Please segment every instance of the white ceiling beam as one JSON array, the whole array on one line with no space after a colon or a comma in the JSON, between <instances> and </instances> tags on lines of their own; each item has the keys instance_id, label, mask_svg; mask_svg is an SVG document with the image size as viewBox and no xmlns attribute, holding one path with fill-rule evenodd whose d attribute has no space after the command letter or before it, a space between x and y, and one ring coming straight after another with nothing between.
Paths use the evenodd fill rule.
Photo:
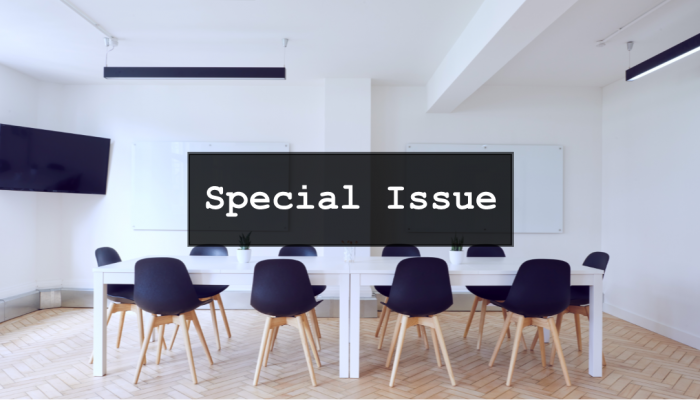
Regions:
<instances>
[{"instance_id":1,"label":"white ceiling beam","mask_svg":"<svg viewBox=\"0 0 700 400\"><path fill-rule=\"evenodd\" d=\"M574 4L578 0L485 0L481 6L441 63L427 84L428 104L428 112L451 112L476 91L507 63Z\"/></svg>"}]
</instances>

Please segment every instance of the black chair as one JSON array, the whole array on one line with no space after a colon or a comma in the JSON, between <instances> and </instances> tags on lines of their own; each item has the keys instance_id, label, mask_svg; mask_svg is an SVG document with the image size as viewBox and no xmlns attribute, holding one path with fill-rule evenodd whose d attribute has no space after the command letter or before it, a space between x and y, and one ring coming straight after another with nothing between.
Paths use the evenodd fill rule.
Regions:
<instances>
[{"instance_id":1,"label":"black chair","mask_svg":"<svg viewBox=\"0 0 700 400\"><path fill-rule=\"evenodd\" d=\"M285 257L317 257L317 250L312 246L304 245L287 245L280 249L279 256ZM322 337L320 327L315 309L312 309L307 316L312 322L314 326L312 333L314 336L314 344L320 352L320 340ZM324 285L312 285L312 289L315 297L319 295L325 291L327 287ZM275 330L272 341L271 351L273 349L277 334L277 330Z\"/></svg>"},{"instance_id":2,"label":"black chair","mask_svg":"<svg viewBox=\"0 0 700 400\"><path fill-rule=\"evenodd\" d=\"M466 339L479 302L481 302L481 308L477 344L477 350L481 348L487 305L493 301L501 301L506 299L511 286L465 286L475 296L463 336ZM467 257L505 257L505 253L501 247L493 245L470 246L467 251ZM506 311L502 309L503 318L506 319ZM508 338L511 337L509 328L507 334Z\"/></svg>"},{"instance_id":3,"label":"black chair","mask_svg":"<svg viewBox=\"0 0 700 400\"><path fill-rule=\"evenodd\" d=\"M198 307L208 304L212 300L200 301L185 265L181 260L170 258L148 258L137 261L135 268L134 300L141 309L152 314L153 318L150 323L146 337L150 337L156 327L158 330L158 336L156 364L160 363L161 353L164 343L164 335L165 325L173 323L184 328L186 349L193 384L197 384L197 379L188 329L190 320L194 325L211 366L213 362L195 311ZM145 362L149 344L149 340L144 340L141 350L134 381L137 385L142 366Z\"/></svg>"},{"instance_id":4,"label":"black chair","mask_svg":"<svg viewBox=\"0 0 700 400\"><path fill-rule=\"evenodd\" d=\"M556 325L551 316L557 315L568 308L570 300L570 281L571 269L568 263L558 260L536 259L527 261L521 265L514 280L513 284L505 301L495 303L508 311L507 317L500 334L497 345L490 360L489 367L493 366L511 321L516 317L517 321L516 337L521 337L525 326L536 326L540 344L542 366L546 368L546 359L543 334L543 329L549 329L554 343L552 358L555 350L558 354L567 387L571 385ZM512 378L519 348L520 340L514 340L506 386L511 386Z\"/></svg>"},{"instance_id":5,"label":"black chair","mask_svg":"<svg viewBox=\"0 0 700 400\"><path fill-rule=\"evenodd\" d=\"M316 387L316 381L308 346L307 339L312 343L311 348L318 367L322 367L313 339L306 314L322 302L316 301L305 266L299 261L287 259L263 260L255 265L251 298L251 306L258 311L268 316L266 320L260 349L254 377L253 386L257 385L262 367L266 366L272 346L273 334L279 326L290 325L296 327L299 333L312 384Z\"/></svg>"},{"instance_id":6,"label":"black chair","mask_svg":"<svg viewBox=\"0 0 700 400\"><path fill-rule=\"evenodd\" d=\"M570 304L568 308L563 312L557 315L556 325L558 330L560 330L564 314L570 313L574 315L575 324L577 337L578 351L582 352L582 340L580 319L580 315L585 315L590 321L589 308L590 299L589 296L589 286L572 286ZM605 272L610 258L608 254L603 252L592 252L584 261L582 265L601 270ZM538 337L536 336L530 346L532 351L536 345ZM604 354L602 358L604 366L607 365Z\"/></svg>"},{"instance_id":7,"label":"black chair","mask_svg":"<svg viewBox=\"0 0 700 400\"><path fill-rule=\"evenodd\" d=\"M195 290L200 301L213 300L209 303L210 307L213 326L216 337L217 349L221 351L221 346L217 320L215 302L219 302L219 307L226 331L229 339L231 337L231 333L222 299L220 294L228 288L228 285L195 285ZM228 252L225 246L196 246L190 251L190 256L228 256ZM169 348L172 349L180 326L176 325Z\"/></svg>"},{"instance_id":8,"label":"black chair","mask_svg":"<svg viewBox=\"0 0 700 400\"><path fill-rule=\"evenodd\" d=\"M386 363L386 368L390 366L392 353L396 348L396 354L390 380L390 388L394 386L406 331L410 326L430 327L438 367L442 367L438 347L440 347L452 385L456 385L449 358L437 314L446 311L453 303L448 267L445 261L439 258L419 257L403 260L398 264L391 288L391 296L384 304L391 310L399 314Z\"/></svg>"},{"instance_id":9,"label":"black chair","mask_svg":"<svg viewBox=\"0 0 700 400\"><path fill-rule=\"evenodd\" d=\"M142 343L144 339L143 318L141 309L134 303L134 285L116 284L109 284L107 287L107 297L110 303L107 313L106 325L108 325L113 314L117 313L121 313L119 326L116 344L116 348L120 348L121 339L126 311L134 312L137 316L139 335L139 343ZM117 251L109 247L102 247L95 251L98 267L102 267L122 261ZM93 364L94 354L90 358L90 364Z\"/></svg>"},{"instance_id":10,"label":"black chair","mask_svg":"<svg viewBox=\"0 0 700 400\"><path fill-rule=\"evenodd\" d=\"M387 246L382 250L382 257L420 257L420 251L416 246L396 244ZM382 350L383 343L389 320L391 310L384 305L381 312L379 322L375 333L375 337L379 337L378 345L378 349ZM391 290L391 286L374 286L375 290L385 297L386 297L385 302L389 300ZM418 336L421 337L421 327L417 325ZM423 339L428 343L427 342L427 338Z\"/></svg>"}]
</instances>

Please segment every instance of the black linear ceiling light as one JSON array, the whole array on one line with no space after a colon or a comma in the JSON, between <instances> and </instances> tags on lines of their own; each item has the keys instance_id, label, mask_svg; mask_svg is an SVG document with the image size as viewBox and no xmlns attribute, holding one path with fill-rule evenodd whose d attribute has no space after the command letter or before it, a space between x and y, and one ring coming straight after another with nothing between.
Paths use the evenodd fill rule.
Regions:
<instances>
[{"instance_id":1,"label":"black linear ceiling light","mask_svg":"<svg viewBox=\"0 0 700 400\"><path fill-rule=\"evenodd\" d=\"M251 80L259 79L270 80L286 80L286 67L104 67L104 79L228 79Z\"/></svg>"},{"instance_id":2,"label":"black linear ceiling light","mask_svg":"<svg viewBox=\"0 0 700 400\"><path fill-rule=\"evenodd\" d=\"M700 34L695 36L647 60L627 70L626 71L626 81L633 81L649 74L672 63L688 56L696 52L700 51Z\"/></svg>"}]
</instances>

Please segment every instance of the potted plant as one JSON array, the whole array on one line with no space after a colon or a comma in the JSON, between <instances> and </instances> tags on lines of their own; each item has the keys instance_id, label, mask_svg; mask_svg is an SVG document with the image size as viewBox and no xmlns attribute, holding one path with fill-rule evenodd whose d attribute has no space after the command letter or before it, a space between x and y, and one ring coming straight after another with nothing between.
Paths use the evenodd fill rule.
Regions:
<instances>
[{"instance_id":1,"label":"potted plant","mask_svg":"<svg viewBox=\"0 0 700 400\"><path fill-rule=\"evenodd\" d=\"M456 234L451 240L451 245L452 245L450 253L450 263L453 265L457 265L462 264L464 260L464 256L463 247L464 240L463 236L459 239Z\"/></svg>"},{"instance_id":2,"label":"potted plant","mask_svg":"<svg viewBox=\"0 0 700 400\"><path fill-rule=\"evenodd\" d=\"M239 237L239 241L240 247L237 251L237 258L239 263L249 263L251 256L250 244L251 242L250 238L252 231L247 235L241 234Z\"/></svg>"}]
</instances>

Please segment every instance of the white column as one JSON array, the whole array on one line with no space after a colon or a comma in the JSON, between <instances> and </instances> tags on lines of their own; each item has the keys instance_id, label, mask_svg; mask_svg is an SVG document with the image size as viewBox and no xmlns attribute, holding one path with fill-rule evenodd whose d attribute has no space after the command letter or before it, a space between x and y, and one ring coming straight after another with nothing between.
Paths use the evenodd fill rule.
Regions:
<instances>
[{"instance_id":1,"label":"white column","mask_svg":"<svg viewBox=\"0 0 700 400\"><path fill-rule=\"evenodd\" d=\"M350 373L349 369L350 365L350 305L351 301L350 286L350 274L341 274L339 281L339 378L350 378Z\"/></svg>"}]
</instances>

